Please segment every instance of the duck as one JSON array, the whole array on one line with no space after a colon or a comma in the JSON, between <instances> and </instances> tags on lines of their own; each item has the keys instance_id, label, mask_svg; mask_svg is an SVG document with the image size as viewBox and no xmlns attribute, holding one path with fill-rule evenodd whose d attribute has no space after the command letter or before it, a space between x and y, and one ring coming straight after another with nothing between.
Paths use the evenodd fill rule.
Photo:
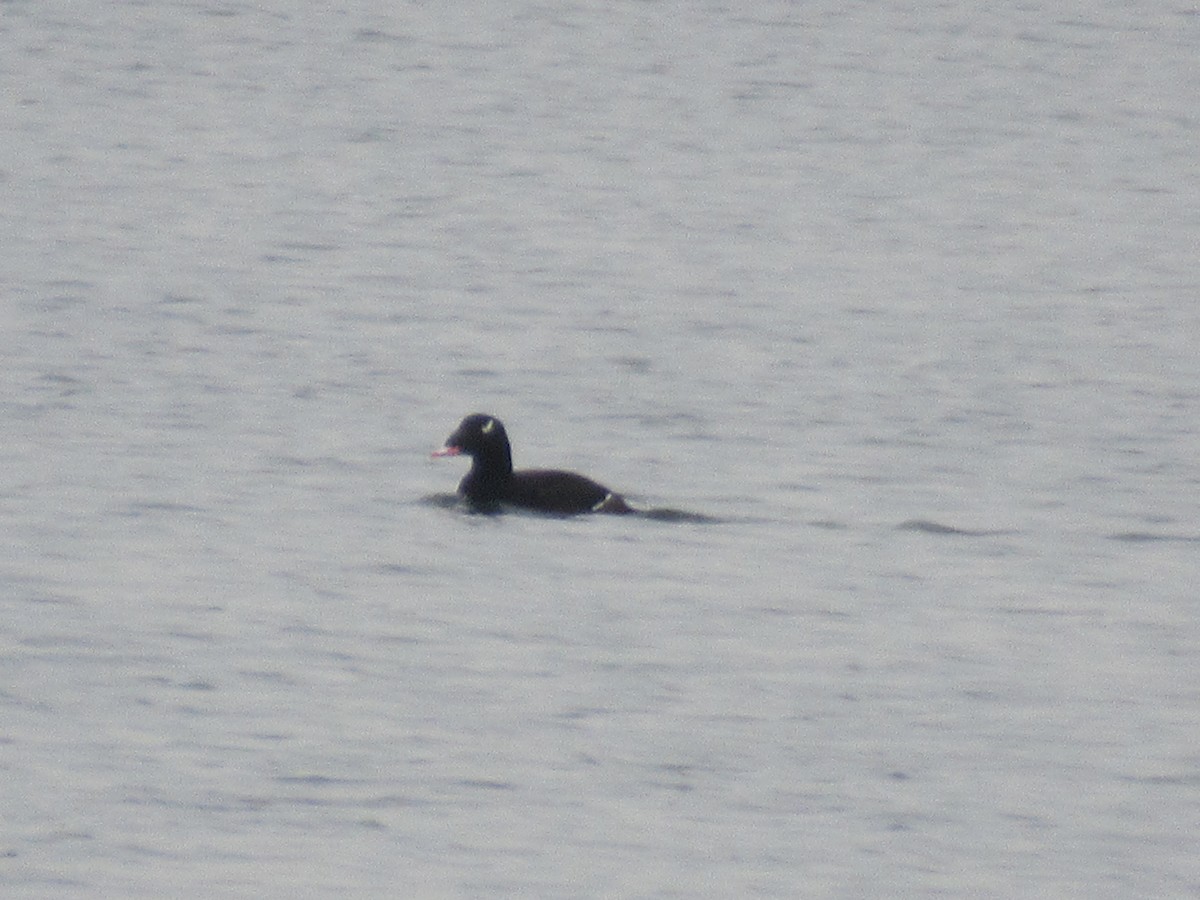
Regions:
<instances>
[{"instance_id":1,"label":"duck","mask_svg":"<svg viewBox=\"0 0 1200 900\"><path fill-rule=\"evenodd\" d=\"M628 514L634 511L620 494L589 478L573 472L554 469L535 469L513 470L511 446L505 426L497 417L484 413L475 413L465 417L447 439L443 447L433 452L435 458L466 456L471 457L471 467L458 486L458 494L475 510L496 511L506 506L554 515L572 515L588 513Z\"/></svg>"}]
</instances>

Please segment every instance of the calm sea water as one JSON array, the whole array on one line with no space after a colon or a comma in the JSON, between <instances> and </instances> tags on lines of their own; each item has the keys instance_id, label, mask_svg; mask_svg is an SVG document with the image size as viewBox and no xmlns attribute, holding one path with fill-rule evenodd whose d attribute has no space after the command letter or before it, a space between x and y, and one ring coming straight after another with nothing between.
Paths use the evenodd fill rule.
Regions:
<instances>
[{"instance_id":1,"label":"calm sea water","mask_svg":"<svg viewBox=\"0 0 1200 900\"><path fill-rule=\"evenodd\" d=\"M1200 17L1188 4L470 3L11 2L0 4L0 358L1 364L0 881L5 897L740 897L1200 897L1200 609L1200 274ZM503 416L521 463L583 470L643 504L704 512L714 523L467 516L428 499L454 489L463 464L428 458L465 412Z\"/></svg>"}]
</instances>

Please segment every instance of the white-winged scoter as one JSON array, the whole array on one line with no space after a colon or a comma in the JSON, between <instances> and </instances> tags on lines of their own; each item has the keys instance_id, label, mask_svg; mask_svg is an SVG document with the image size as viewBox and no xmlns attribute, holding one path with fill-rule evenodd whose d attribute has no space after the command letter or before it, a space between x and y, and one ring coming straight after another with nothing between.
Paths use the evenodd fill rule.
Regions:
<instances>
[{"instance_id":1,"label":"white-winged scoter","mask_svg":"<svg viewBox=\"0 0 1200 900\"><path fill-rule=\"evenodd\" d=\"M469 455L472 459L472 467L458 486L458 493L478 509L496 509L504 504L545 513L564 515L592 512L628 513L633 511L619 494L582 475L558 470L536 469L513 471L510 443L503 425L496 417L484 414L473 414L466 417L446 441L444 448L432 453L434 457Z\"/></svg>"}]
</instances>

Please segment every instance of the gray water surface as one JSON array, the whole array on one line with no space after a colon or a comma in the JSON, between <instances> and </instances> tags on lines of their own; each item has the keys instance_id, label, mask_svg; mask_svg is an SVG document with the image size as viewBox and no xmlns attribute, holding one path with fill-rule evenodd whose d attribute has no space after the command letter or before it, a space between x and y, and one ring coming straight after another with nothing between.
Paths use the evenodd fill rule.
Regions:
<instances>
[{"instance_id":1,"label":"gray water surface","mask_svg":"<svg viewBox=\"0 0 1200 900\"><path fill-rule=\"evenodd\" d=\"M6 3L0 6L0 363L0 604L0 884L6 897L1200 897L1200 623L1200 364L1200 117L1200 15L1181 4L512 3ZM582 470L645 506L701 512L714 522L469 515L427 499L454 490L463 462L428 459L463 415L480 409L505 419L519 464Z\"/></svg>"}]
</instances>

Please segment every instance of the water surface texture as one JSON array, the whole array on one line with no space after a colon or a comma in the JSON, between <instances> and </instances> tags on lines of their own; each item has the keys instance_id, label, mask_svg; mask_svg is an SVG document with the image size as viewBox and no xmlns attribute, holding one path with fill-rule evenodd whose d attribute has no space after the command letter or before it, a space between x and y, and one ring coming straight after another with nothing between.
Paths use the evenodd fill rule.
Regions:
<instances>
[{"instance_id":1,"label":"water surface texture","mask_svg":"<svg viewBox=\"0 0 1200 900\"><path fill-rule=\"evenodd\" d=\"M0 4L0 518L0 889L6 897L1195 897L1200 895L1200 362L1200 15L1184 3L508 2L9 2ZM467 515L438 501L463 476L463 461L428 459L466 412L503 417L520 465L577 469L646 506L700 513L712 521Z\"/></svg>"}]
</instances>

